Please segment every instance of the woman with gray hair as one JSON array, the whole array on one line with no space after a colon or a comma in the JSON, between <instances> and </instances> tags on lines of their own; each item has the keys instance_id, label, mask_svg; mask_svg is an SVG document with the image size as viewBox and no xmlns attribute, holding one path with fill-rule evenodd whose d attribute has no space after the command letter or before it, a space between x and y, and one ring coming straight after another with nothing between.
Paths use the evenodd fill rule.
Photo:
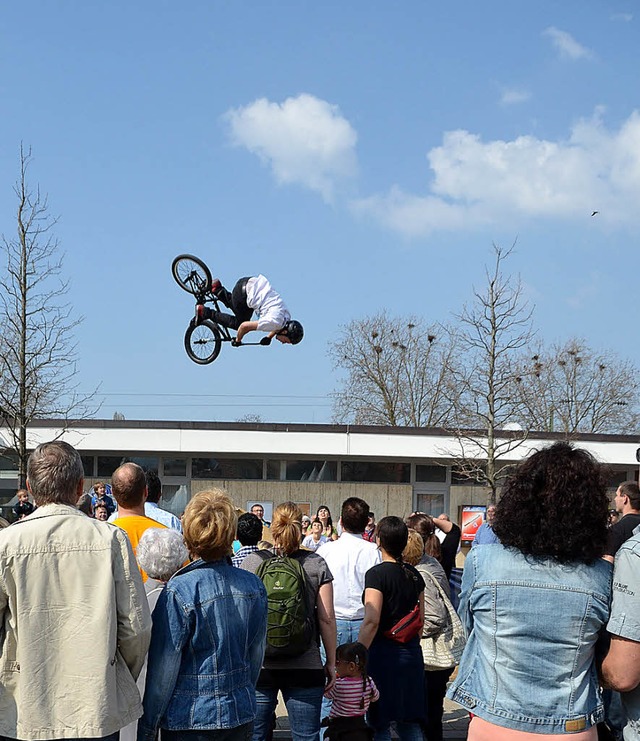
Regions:
<instances>
[{"instance_id":1,"label":"woman with gray hair","mask_svg":"<svg viewBox=\"0 0 640 741\"><path fill-rule=\"evenodd\" d=\"M188 551L181 533L169 528L153 527L146 530L141 537L137 548L136 555L139 566L147 573L148 579L144 586L150 610L153 611L159 597L169 580L188 560ZM136 741L138 721L135 721L120 731L120 741ZM143 698L146 684L147 664L146 658L137 682L137 688Z\"/></svg>"},{"instance_id":2,"label":"woman with gray hair","mask_svg":"<svg viewBox=\"0 0 640 741\"><path fill-rule=\"evenodd\" d=\"M145 585L150 609L153 610L159 594L173 574L188 561L188 552L181 533L172 528L148 528L141 536L136 553L138 564L147 574L149 578Z\"/></svg>"}]
</instances>

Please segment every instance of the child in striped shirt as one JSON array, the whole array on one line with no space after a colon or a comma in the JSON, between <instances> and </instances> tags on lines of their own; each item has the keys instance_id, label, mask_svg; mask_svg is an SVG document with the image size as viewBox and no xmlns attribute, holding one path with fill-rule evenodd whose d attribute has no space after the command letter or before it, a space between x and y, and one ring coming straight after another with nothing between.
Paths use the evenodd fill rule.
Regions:
<instances>
[{"instance_id":1,"label":"child in striped shirt","mask_svg":"<svg viewBox=\"0 0 640 741\"><path fill-rule=\"evenodd\" d=\"M336 652L336 682L324 695L333 702L327 724L325 739L335 739L339 737L341 741L357 741L372 738L374 732L366 723L364 717L369 708L370 703L375 702L379 699L379 692L374 682L367 674L366 668L368 652L364 645L358 642L339 645Z\"/></svg>"}]
</instances>

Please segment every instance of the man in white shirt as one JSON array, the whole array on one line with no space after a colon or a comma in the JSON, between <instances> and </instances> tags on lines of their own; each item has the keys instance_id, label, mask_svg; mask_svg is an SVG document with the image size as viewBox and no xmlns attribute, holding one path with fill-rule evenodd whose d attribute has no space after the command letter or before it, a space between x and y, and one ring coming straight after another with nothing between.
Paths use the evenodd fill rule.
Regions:
<instances>
[{"instance_id":1,"label":"man in white shirt","mask_svg":"<svg viewBox=\"0 0 640 741\"><path fill-rule=\"evenodd\" d=\"M237 335L233 344L239 344L247 333L255 330L268 332L268 336L261 339L260 344L268 345L274 336L283 344L297 344L303 339L303 329L300 323L292 319L288 310L281 297L273 288L265 276L259 275L255 277L247 277L239 279L231 292L222 286L219 279L212 280L211 291L224 305L232 310L234 314L228 314L209 308L202 304L197 305L195 320L198 324L210 318L220 325L237 330ZM259 316L257 320L250 320L254 312Z\"/></svg>"},{"instance_id":2,"label":"man in white shirt","mask_svg":"<svg viewBox=\"0 0 640 741\"><path fill-rule=\"evenodd\" d=\"M373 566L381 562L381 556L376 544L364 540L362 535L368 522L369 506L364 500L351 496L343 502L341 514L342 534L338 540L324 544L316 551L326 562L334 578L333 584L334 606L337 627L338 645L356 641L364 615L364 606L362 600L365 573Z\"/></svg>"},{"instance_id":3,"label":"man in white shirt","mask_svg":"<svg viewBox=\"0 0 640 741\"><path fill-rule=\"evenodd\" d=\"M320 546L316 553L325 560L333 576L333 593L337 632L337 645L357 641L359 630L364 618L364 607L362 599L366 571L381 562L381 555L375 543L366 541L362 536L369 519L369 506L362 498L350 497L343 502L341 513L342 534L337 541L328 542ZM324 698L323 703L323 717L328 714L332 703Z\"/></svg>"},{"instance_id":4,"label":"man in white shirt","mask_svg":"<svg viewBox=\"0 0 640 741\"><path fill-rule=\"evenodd\" d=\"M155 470L145 470L145 475L147 486L148 495L144 507L144 515L168 527L176 530L182 533L182 528L180 520L172 513L158 506L162 493L162 486L161 481Z\"/></svg>"}]
</instances>

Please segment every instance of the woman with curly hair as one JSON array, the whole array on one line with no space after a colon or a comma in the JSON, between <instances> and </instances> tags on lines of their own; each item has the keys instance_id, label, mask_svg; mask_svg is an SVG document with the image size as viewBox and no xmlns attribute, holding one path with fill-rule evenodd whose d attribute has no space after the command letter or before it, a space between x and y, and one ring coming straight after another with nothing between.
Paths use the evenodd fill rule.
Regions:
<instances>
[{"instance_id":1,"label":"woman with curly hair","mask_svg":"<svg viewBox=\"0 0 640 741\"><path fill-rule=\"evenodd\" d=\"M571 734L578 741L596 741L596 725L604 716L595 662L595 650L599 632L608 620L611 583L611 565L601 558L607 541L607 504L605 471L589 453L561 441L534 454L520 464L505 484L493 526L500 543L472 549L465 562L459 611L468 639L456 678L447 695L474 713L467 736L472 741L514 741Z\"/></svg>"}]
</instances>

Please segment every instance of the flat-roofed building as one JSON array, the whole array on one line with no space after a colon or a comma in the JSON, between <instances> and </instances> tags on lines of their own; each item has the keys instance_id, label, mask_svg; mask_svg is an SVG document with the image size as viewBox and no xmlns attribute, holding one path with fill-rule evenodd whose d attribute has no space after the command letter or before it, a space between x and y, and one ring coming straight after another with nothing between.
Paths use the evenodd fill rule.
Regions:
<instances>
[{"instance_id":1,"label":"flat-roofed building","mask_svg":"<svg viewBox=\"0 0 640 741\"><path fill-rule=\"evenodd\" d=\"M443 429L364 426L109 420L84 420L65 424L52 420L41 420L29 427L28 442L30 448L50 439L64 439L80 451L85 469L85 489L98 480L109 480L114 470L127 459L157 470L163 482L162 506L180 515L192 494L213 485L227 489L238 507L247 509L258 500L265 505L265 519L270 519L271 507L288 499L300 503L304 511L314 513L321 504L328 505L337 521L341 503L347 496L359 496L367 500L378 519L387 514L405 515L416 509L435 514L446 512L457 522L461 506L487 504L487 490L456 475L455 456L460 447L454 437ZM636 452L640 442L637 436L606 435L574 435L573 443L586 449L611 467L611 494L621 481L637 478ZM17 483L15 458L7 451L0 459L0 503L6 503L14 496ZM560 434L533 434L501 461L510 464L564 436ZM5 443L9 438L8 431L0 428ZM507 431L500 434L505 438L519 433Z\"/></svg>"}]
</instances>

